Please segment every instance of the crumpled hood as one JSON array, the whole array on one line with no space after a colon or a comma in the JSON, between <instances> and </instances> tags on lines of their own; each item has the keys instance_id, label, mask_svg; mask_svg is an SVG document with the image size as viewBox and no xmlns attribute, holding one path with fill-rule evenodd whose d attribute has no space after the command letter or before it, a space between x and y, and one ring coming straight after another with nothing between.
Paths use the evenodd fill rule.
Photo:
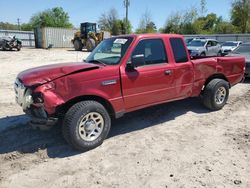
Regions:
<instances>
[{"instance_id":1,"label":"crumpled hood","mask_svg":"<svg viewBox=\"0 0 250 188\"><path fill-rule=\"evenodd\" d=\"M64 63L48 65L34 68L26 70L18 74L18 79L20 79L22 83L26 86L40 85L53 80L64 76L67 75L79 72L81 72L100 68L100 66L98 65L87 63L79 62L77 63Z\"/></svg>"}]
</instances>

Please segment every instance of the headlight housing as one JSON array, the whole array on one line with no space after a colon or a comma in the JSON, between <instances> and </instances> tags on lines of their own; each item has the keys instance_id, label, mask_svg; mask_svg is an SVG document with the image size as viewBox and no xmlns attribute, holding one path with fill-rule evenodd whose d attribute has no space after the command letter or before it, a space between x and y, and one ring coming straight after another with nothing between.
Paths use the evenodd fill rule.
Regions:
<instances>
[{"instance_id":1,"label":"headlight housing","mask_svg":"<svg viewBox=\"0 0 250 188\"><path fill-rule=\"evenodd\" d=\"M23 102L22 107L24 110L28 108L30 108L31 104L33 104L34 100L33 102L32 91L30 89L26 89L26 91L23 98Z\"/></svg>"},{"instance_id":2,"label":"headlight housing","mask_svg":"<svg viewBox=\"0 0 250 188\"><path fill-rule=\"evenodd\" d=\"M25 87L19 80L20 79L16 79L14 86L14 88L16 96L16 101L23 109L24 110L25 110L31 106L31 104L33 104L32 90L28 88Z\"/></svg>"}]
</instances>

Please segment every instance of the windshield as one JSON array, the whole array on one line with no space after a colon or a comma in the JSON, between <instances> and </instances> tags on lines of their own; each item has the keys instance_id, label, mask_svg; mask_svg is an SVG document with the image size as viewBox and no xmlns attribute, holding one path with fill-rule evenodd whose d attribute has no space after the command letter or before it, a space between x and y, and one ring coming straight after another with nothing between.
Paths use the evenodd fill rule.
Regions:
<instances>
[{"instance_id":1,"label":"windshield","mask_svg":"<svg viewBox=\"0 0 250 188\"><path fill-rule=\"evenodd\" d=\"M185 43L188 44L194 39L190 38L192 39L187 39L186 38Z\"/></svg>"},{"instance_id":2,"label":"windshield","mask_svg":"<svg viewBox=\"0 0 250 188\"><path fill-rule=\"evenodd\" d=\"M238 47L238 48L233 51L233 53L250 53L250 44L244 44Z\"/></svg>"},{"instance_id":3,"label":"windshield","mask_svg":"<svg viewBox=\"0 0 250 188\"><path fill-rule=\"evenodd\" d=\"M237 43L233 42L226 42L221 46L231 46L229 47L233 46L237 46Z\"/></svg>"},{"instance_id":4,"label":"windshield","mask_svg":"<svg viewBox=\"0 0 250 188\"><path fill-rule=\"evenodd\" d=\"M192 40L192 41L188 43L188 46L203 47L205 45L206 41L196 40Z\"/></svg>"},{"instance_id":5,"label":"windshield","mask_svg":"<svg viewBox=\"0 0 250 188\"><path fill-rule=\"evenodd\" d=\"M116 38L110 38L103 41L98 45L88 57L86 60L87 63L98 63L108 65L114 65L119 64L122 57L123 57L131 43L133 39L132 37L118 37L120 38L114 37Z\"/></svg>"}]
</instances>

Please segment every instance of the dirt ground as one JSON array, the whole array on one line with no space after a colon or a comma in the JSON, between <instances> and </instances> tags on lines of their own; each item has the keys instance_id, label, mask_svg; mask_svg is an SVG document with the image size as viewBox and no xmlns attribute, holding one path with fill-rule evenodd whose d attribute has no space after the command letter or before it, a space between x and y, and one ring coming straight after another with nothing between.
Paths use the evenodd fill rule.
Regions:
<instances>
[{"instance_id":1,"label":"dirt ground","mask_svg":"<svg viewBox=\"0 0 250 188\"><path fill-rule=\"evenodd\" d=\"M194 187L235 187L250 188L250 81L237 85L231 89L228 103L222 110L215 112L210 112L201 105L198 99L189 99L157 106L131 113L115 121L108 139L100 147L85 153L76 152L63 141L60 127L58 126L49 131L34 130L27 125L28 119L14 100L13 84L18 73L25 69L37 66L60 62L71 62L82 59L87 56L87 53L63 49L53 50L24 49L20 52L0 52L0 187L59 187L127 187L131 188L142 187L160 187L164 188L175 187L189 188Z\"/></svg>"}]
</instances>

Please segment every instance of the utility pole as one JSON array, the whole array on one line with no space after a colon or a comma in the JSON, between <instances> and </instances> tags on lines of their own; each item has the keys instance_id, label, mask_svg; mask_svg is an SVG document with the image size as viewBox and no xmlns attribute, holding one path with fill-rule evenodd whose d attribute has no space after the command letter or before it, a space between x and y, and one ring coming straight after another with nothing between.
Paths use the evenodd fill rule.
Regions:
<instances>
[{"instance_id":1,"label":"utility pole","mask_svg":"<svg viewBox=\"0 0 250 188\"><path fill-rule=\"evenodd\" d=\"M20 18L17 18L18 28L18 30L21 30L20 25Z\"/></svg>"},{"instance_id":2,"label":"utility pole","mask_svg":"<svg viewBox=\"0 0 250 188\"><path fill-rule=\"evenodd\" d=\"M128 8L130 5L130 0L124 0L124 5L126 9L126 13L125 26L125 34L127 34L128 30L127 32L128 28Z\"/></svg>"}]
</instances>

